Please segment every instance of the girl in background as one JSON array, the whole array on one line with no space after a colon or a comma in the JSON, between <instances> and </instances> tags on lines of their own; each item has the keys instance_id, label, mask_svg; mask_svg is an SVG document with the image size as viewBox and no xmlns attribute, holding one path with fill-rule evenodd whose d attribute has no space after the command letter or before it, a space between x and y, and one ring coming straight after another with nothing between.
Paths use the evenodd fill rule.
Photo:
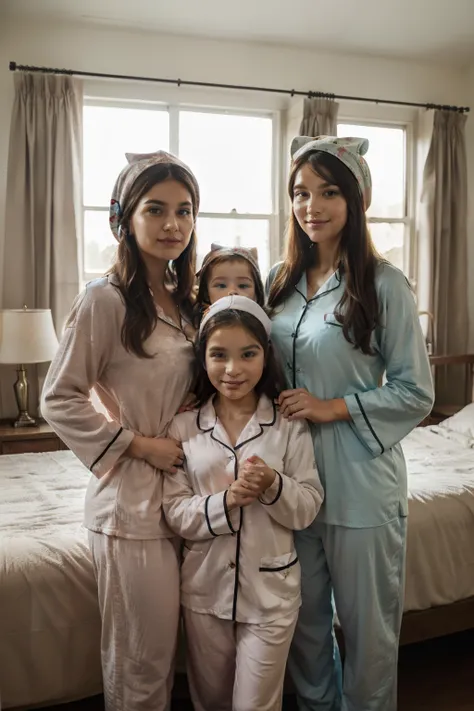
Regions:
<instances>
[{"instance_id":1,"label":"girl in background","mask_svg":"<svg viewBox=\"0 0 474 711\"><path fill-rule=\"evenodd\" d=\"M239 247L228 247L212 244L210 252L205 256L200 270L197 275L198 285L195 310L196 318L196 323L198 327L204 311L213 303L224 296L240 294L253 300L263 307L265 300L264 288L258 264L258 254L255 248L250 249Z\"/></svg>"}]
</instances>

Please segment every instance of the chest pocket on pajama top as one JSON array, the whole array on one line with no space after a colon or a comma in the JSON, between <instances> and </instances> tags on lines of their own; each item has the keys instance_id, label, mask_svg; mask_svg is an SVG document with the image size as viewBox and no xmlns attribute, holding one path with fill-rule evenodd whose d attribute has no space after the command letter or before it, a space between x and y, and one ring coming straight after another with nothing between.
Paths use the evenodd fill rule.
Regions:
<instances>
[{"instance_id":1,"label":"chest pocket on pajama top","mask_svg":"<svg viewBox=\"0 0 474 711\"><path fill-rule=\"evenodd\" d=\"M271 592L276 595L284 599L293 599L300 593L301 570L296 551L290 553L274 557L262 557L260 560L259 572L265 576L265 582Z\"/></svg>"}]
</instances>

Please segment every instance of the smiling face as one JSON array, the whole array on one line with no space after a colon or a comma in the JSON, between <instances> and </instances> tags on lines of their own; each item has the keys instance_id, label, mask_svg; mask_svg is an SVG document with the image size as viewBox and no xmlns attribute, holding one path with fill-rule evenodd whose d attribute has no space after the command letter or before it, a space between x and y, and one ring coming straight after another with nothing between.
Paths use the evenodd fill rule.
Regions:
<instances>
[{"instance_id":1,"label":"smiling face","mask_svg":"<svg viewBox=\"0 0 474 711\"><path fill-rule=\"evenodd\" d=\"M331 184L315 172L309 163L305 163L300 167L295 176L292 199L293 213L299 225L311 241L316 244L331 243L339 243L342 233L347 221L347 203L338 186Z\"/></svg>"},{"instance_id":2,"label":"smiling face","mask_svg":"<svg viewBox=\"0 0 474 711\"><path fill-rule=\"evenodd\" d=\"M154 185L140 199L134 211L130 221L130 231L134 236L142 257L145 263L156 260L168 262L177 259L189 244L194 228L192 197L185 185L173 179L168 179Z\"/></svg>"},{"instance_id":3,"label":"smiling face","mask_svg":"<svg viewBox=\"0 0 474 711\"><path fill-rule=\"evenodd\" d=\"M205 360L206 369L209 380L221 397L230 400L241 400L253 394L255 388L262 377L265 365L265 357L264 350L258 339L249 331L240 325L217 327L210 335L207 341Z\"/></svg>"},{"instance_id":4,"label":"smiling face","mask_svg":"<svg viewBox=\"0 0 474 711\"><path fill-rule=\"evenodd\" d=\"M210 268L207 287L210 304L225 296L232 295L242 295L256 301L256 294L255 283L250 263L244 259L238 257L219 262Z\"/></svg>"}]
</instances>

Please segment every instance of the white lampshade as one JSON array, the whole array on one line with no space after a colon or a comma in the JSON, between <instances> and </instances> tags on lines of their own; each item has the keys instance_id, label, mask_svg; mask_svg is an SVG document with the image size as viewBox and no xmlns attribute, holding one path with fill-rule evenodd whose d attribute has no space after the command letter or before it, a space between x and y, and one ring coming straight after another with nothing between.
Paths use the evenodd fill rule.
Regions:
<instances>
[{"instance_id":1,"label":"white lampshade","mask_svg":"<svg viewBox=\"0 0 474 711\"><path fill-rule=\"evenodd\" d=\"M22 364L48 362L52 360L58 347L58 341L53 323L51 311L47 309L26 309L0 310L0 363L9 364Z\"/></svg>"}]
</instances>

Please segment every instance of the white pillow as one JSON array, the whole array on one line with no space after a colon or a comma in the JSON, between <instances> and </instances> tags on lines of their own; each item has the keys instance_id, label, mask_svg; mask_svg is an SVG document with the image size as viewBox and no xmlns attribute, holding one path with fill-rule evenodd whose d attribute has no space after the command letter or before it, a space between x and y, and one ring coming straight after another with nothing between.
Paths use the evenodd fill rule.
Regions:
<instances>
[{"instance_id":1,"label":"white pillow","mask_svg":"<svg viewBox=\"0 0 474 711\"><path fill-rule=\"evenodd\" d=\"M439 426L460 434L466 435L467 437L474 438L474 402L466 406L456 414L442 421Z\"/></svg>"}]
</instances>

